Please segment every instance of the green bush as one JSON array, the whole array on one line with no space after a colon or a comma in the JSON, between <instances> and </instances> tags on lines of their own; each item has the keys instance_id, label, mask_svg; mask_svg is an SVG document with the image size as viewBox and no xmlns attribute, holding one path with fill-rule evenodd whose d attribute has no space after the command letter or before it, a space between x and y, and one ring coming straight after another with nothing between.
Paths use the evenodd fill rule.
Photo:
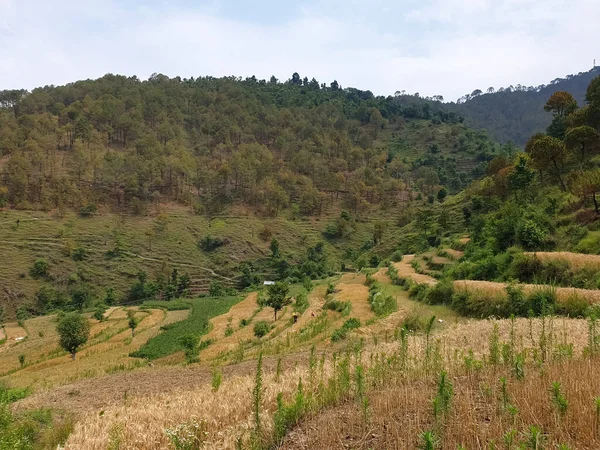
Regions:
<instances>
[{"instance_id":1,"label":"green bush","mask_svg":"<svg viewBox=\"0 0 600 450\"><path fill-rule=\"evenodd\" d=\"M34 262L33 266L30 271L30 275L34 278L47 278L49 275L49 263L44 259L39 259Z\"/></svg>"},{"instance_id":2,"label":"green bush","mask_svg":"<svg viewBox=\"0 0 600 450\"><path fill-rule=\"evenodd\" d=\"M359 328L362 324L358 318L351 318L346 320L344 324L338 329L336 329L332 335L331 339L333 342L337 342L346 338L349 331L353 329Z\"/></svg>"},{"instance_id":3,"label":"green bush","mask_svg":"<svg viewBox=\"0 0 600 450\"><path fill-rule=\"evenodd\" d=\"M310 305L308 299L307 293L306 291L302 291L298 294L297 294L295 299L294 306L294 310L299 313L303 313Z\"/></svg>"},{"instance_id":4,"label":"green bush","mask_svg":"<svg viewBox=\"0 0 600 450\"><path fill-rule=\"evenodd\" d=\"M600 254L600 231L591 232L578 243L576 247L576 251L581 253L590 254Z\"/></svg>"},{"instance_id":5,"label":"green bush","mask_svg":"<svg viewBox=\"0 0 600 450\"><path fill-rule=\"evenodd\" d=\"M556 303L556 290L550 287L535 289L528 297L528 301L530 306L530 310L537 316L551 314L554 312Z\"/></svg>"},{"instance_id":6,"label":"green bush","mask_svg":"<svg viewBox=\"0 0 600 450\"><path fill-rule=\"evenodd\" d=\"M210 252L215 250L220 247L226 244L226 241L222 239L216 238L210 235L205 235L198 243L199 248L206 252Z\"/></svg>"},{"instance_id":7,"label":"green bush","mask_svg":"<svg viewBox=\"0 0 600 450\"><path fill-rule=\"evenodd\" d=\"M74 261L83 261L86 257L87 256L86 251L83 247L78 247L72 252L71 257Z\"/></svg>"},{"instance_id":8,"label":"green bush","mask_svg":"<svg viewBox=\"0 0 600 450\"><path fill-rule=\"evenodd\" d=\"M525 219L518 227L516 231L517 239L526 250L540 250L544 245L548 236L548 232L541 224L529 219Z\"/></svg>"},{"instance_id":9,"label":"green bush","mask_svg":"<svg viewBox=\"0 0 600 450\"><path fill-rule=\"evenodd\" d=\"M394 262L398 262L402 261L403 257L403 253L401 251L397 250L391 255L391 260Z\"/></svg>"},{"instance_id":10,"label":"green bush","mask_svg":"<svg viewBox=\"0 0 600 450\"><path fill-rule=\"evenodd\" d=\"M450 304L454 293L454 287L452 281L448 280L443 280L428 289L424 297L424 301L429 304Z\"/></svg>"},{"instance_id":11,"label":"green bush","mask_svg":"<svg viewBox=\"0 0 600 450\"><path fill-rule=\"evenodd\" d=\"M351 309L351 303L349 302L340 301L335 299L328 299L323 306L324 309L330 310L342 313L344 315L348 314Z\"/></svg>"},{"instance_id":12,"label":"green bush","mask_svg":"<svg viewBox=\"0 0 600 450\"><path fill-rule=\"evenodd\" d=\"M254 329L254 334L257 338L261 338L267 335L271 330L271 325L265 321L260 321L255 324Z\"/></svg>"},{"instance_id":13,"label":"green bush","mask_svg":"<svg viewBox=\"0 0 600 450\"><path fill-rule=\"evenodd\" d=\"M522 287L514 283L509 283L506 287L508 307L510 314L516 316L525 316L528 314L530 307L527 298L526 298Z\"/></svg>"},{"instance_id":14,"label":"green bush","mask_svg":"<svg viewBox=\"0 0 600 450\"><path fill-rule=\"evenodd\" d=\"M90 217L96 214L97 212L97 208L95 204L90 203L80 208L79 213L80 217Z\"/></svg>"},{"instance_id":15,"label":"green bush","mask_svg":"<svg viewBox=\"0 0 600 450\"><path fill-rule=\"evenodd\" d=\"M565 315L575 318L580 318L585 317L588 311L590 305L588 301L583 297L575 292L570 295L564 300L556 304L556 311L558 314Z\"/></svg>"}]
</instances>

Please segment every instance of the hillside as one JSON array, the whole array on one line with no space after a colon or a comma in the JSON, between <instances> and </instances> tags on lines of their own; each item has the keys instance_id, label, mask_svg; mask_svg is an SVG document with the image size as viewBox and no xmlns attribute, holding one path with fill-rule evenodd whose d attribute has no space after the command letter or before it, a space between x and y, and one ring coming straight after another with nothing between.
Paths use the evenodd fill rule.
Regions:
<instances>
[{"instance_id":1,"label":"hillside","mask_svg":"<svg viewBox=\"0 0 600 450\"><path fill-rule=\"evenodd\" d=\"M475 91L461 100L463 101L452 108L465 117L465 123L472 128L486 130L492 138L499 142L504 143L511 141L522 148L530 136L538 132L544 132L552 120L552 115L544 111L543 107L549 97L557 91L566 91L573 95L580 107L585 105L585 96L588 85L594 78L600 74L600 67L596 67L590 71L555 79L548 84L535 87L528 87L519 85L493 89L488 93L488 88Z\"/></svg>"},{"instance_id":2,"label":"hillside","mask_svg":"<svg viewBox=\"0 0 600 450\"><path fill-rule=\"evenodd\" d=\"M600 362L600 204L600 75L587 86L583 108L566 91L550 95L543 107L563 129L533 134L522 152L490 144L481 133L466 129L458 116L445 116L425 99L396 98L373 100L398 106L401 117L386 122L369 144L344 155L365 187L374 180L403 182L397 196L370 190L360 202L354 190L323 191L322 172L306 175L323 199L317 212L304 211L287 182L299 176L293 158L277 145L257 144L278 163L272 166L256 163L253 181L266 166L274 183L290 198L274 210L242 188L225 168L248 147L219 144L202 161L219 161L220 182L231 195L218 210L204 208L207 190L192 191L194 202L165 191L146 204L125 196L116 201L71 184L85 205L43 209L39 203L12 203L0 214L1 284L8 286L0 342L0 449L207 449L429 449L451 448L596 449L600 444L600 400L595 376ZM466 188L445 183L450 158L475 178ZM344 103L354 92L331 87L318 89ZM146 147L121 144L104 152L134 155ZM36 153L20 147L7 155L7 165ZM311 117L323 105L296 107L299 117ZM292 81L276 88L288 90L287 103L302 87ZM380 154L378 171L364 156ZM164 156L159 153L139 158L157 163Z\"/></svg>"},{"instance_id":3,"label":"hillside","mask_svg":"<svg viewBox=\"0 0 600 450\"><path fill-rule=\"evenodd\" d=\"M328 224L336 228L325 247L335 261L326 270L339 270L341 259L352 266L374 234L375 222L380 221L386 236L415 197L434 203L483 175L486 162L504 149L462 124L460 118L425 100L376 97L370 92L302 80L296 74L288 81L225 78L171 79L158 74L146 81L109 74L100 79L22 91L0 91L0 198L3 258L0 262L0 304L11 319L22 306L24 315L49 311L79 295L87 305L106 299L123 301L140 273L145 273L162 298L173 270L190 278L183 287L192 295L208 292L212 282L239 289L244 272L253 281L282 276L271 257L270 242L276 238L286 261L298 263L309 248L324 239ZM40 274L31 274L36 260L47 266ZM344 209L352 218L338 219ZM206 238L210 248L201 249Z\"/></svg>"}]
</instances>

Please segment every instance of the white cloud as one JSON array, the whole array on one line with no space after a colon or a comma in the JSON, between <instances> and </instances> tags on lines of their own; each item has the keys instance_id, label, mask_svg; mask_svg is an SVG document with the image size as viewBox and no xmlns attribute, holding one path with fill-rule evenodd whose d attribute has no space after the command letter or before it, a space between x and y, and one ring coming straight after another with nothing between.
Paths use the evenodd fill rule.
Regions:
<instances>
[{"instance_id":1,"label":"white cloud","mask_svg":"<svg viewBox=\"0 0 600 450\"><path fill-rule=\"evenodd\" d=\"M187 9L170 6L124 7L126 2L96 0L49 2L41 0L0 0L0 89L64 83L82 78L99 77L108 72L147 77L156 71L172 76L229 75L288 78L293 71L328 83L336 78L342 85L368 89L378 94L389 94L402 89L427 95L442 94L449 100L478 88L515 84L536 85L566 74L588 69L596 51L596 21L600 14L600 3L596 0L508 0L501 2L486 0L373 1L367 8L364 2L329 0L304 6L303 14L285 23L258 24L227 17L218 3L203 9Z\"/></svg>"}]
</instances>

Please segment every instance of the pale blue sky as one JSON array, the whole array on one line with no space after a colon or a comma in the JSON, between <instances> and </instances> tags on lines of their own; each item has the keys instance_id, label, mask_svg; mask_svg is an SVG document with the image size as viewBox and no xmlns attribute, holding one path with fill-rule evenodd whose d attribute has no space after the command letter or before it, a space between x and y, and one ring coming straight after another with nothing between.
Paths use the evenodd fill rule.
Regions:
<instances>
[{"instance_id":1,"label":"pale blue sky","mask_svg":"<svg viewBox=\"0 0 600 450\"><path fill-rule=\"evenodd\" d=\"M302 2L219 0L206 1L116 0L0 0L0 89L60 84L84 78L94 78L110 72L146 78L156 71L171 76L227 75L288 78L295 71L328 83L336 78L342 85L372 90L376 94L392 94L399 89L426 95L442 94L449 101L475 89L521 84L536 85L560 76L590 69L594 58L600 59L597 32L600 4L599 0L373 0L369 1L311 0Z\"/></svg>"}]
</instances>

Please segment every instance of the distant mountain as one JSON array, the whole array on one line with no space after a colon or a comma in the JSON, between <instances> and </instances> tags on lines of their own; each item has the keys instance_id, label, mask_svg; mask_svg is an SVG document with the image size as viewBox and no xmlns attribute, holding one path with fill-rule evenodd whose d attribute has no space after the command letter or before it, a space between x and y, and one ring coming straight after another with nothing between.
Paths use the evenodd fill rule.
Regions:
<instances>
[{"instance_id":1,"label":"distant mountain","mask_svg":"<svg viewBox=\"0 0 600 450\"><path fill-rule=\"evenodd\" d=\"M572 94L580 105L585 104L585 92L592 79L600 75L600 66L596 66L590 71L555 79L549 84L536 87L530 87L518 85L496 90L483 91L477 90L470 94L463 97L454 105L458 113L465 117L465 124L472 128L488 130L489 136L502 143L512 140L517 146L523 146L529 137L535 133L543 131L547 128L551 121L552 117L550 113L544 111L543 107L550 95L558 91L566 91Z\"/></svg>"}]
</instances>

